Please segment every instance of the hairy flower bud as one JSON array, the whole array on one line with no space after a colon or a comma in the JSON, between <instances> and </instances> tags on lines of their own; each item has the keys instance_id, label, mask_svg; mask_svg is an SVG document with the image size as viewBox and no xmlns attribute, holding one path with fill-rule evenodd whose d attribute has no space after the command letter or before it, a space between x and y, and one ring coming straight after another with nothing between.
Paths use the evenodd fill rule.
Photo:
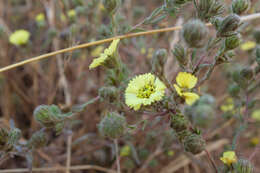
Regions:
<instances>
[{"instance_id":1,"label":"hairy flower bud","mask_svg":"<svg viewBox=\"0 0 260 173\"><path fill-rule=\"evenodd\" d=\"M43 126L47 128L51 128L55 126L58 123L64 120L64 118L60 109L55 105L49 105L51 106L45 105L40 105L35 109L33 114L37 122L41 124Z\"/></svg>"},{"instance_id":2,"label":"hairy flower bud","mask_svg":"<svg viewBox=\"0 0 260 173\"><path fill-rule=\"evenodd\" d=\"M228 91L230 95L234 97L238 96L240 92L240 87L236 84L232 84L234 85L230 85L228 88Z\"/></svg>"},{"instance_id":3,"label":"hairy flower bud","mask_svg":"<svg viewBox=\"0 0 260 173\"><path fill-rule=\"evenodd\" d=\"M194 154L197 154L201 152L205 149L205 141L202 137L202 136L195 134L191 134L193 135L190 135L184 138L184 147L187 152L190 152Z\"/></svg>"},{"instance_id":4,"label":"hairy flower bud","mask_svg":"<svg viewBox=\"0 0 260 173\"><path fill-rule=\"evenodd\" d=\"M232 12L237 14L240 15L248 10L250 6L250 0L232 0Z\"/></svg>"},{"instance_id":5,"label":"hairy flower bud","mask_svg":"<svg viewBox=\"0 0 260 173\"><path fill-rule=\"evenodd\" d=\"M152 69L153 73L155 73L157 75L162 76L164 71L164 66L167 60L167 51L164 49L160 49L156 51L152 59Z\"/></svg>"},{"instance_id":6,"label":"hairy flower bud","mask_svg":"<svg viewBox=\"0 0 260 173\"><path fill-rule=\"evenodd\" d=\"M189 122L185 116L181 114L174 114L176 115L171 115L171 126L177 133L181 131L186 130L188 128Z\"/></svg>"},{"instance_id":7,"label":"hairy flower bud","mask_svg":"<svg viewBox=\"0 0 260 173\"><path fill-rule=\"evenodd\" d=\"M118 0L104 0L102 1L105 8L108 13L113 14L115 13L120 3L120 1Z\"/></svg>"},{"instance_id":8,"label":"hairy flower bud","mask_svg":"<svg viewBox=\"0 0 260 173\"><path fill-rule=\"evenodd\" d=\"M172 52L174 56L177 60L181 66L184 66L188 64L188 60L186 51L184 47L180 44L176 44L174 48L174 50L172 50Z\"/></svg>"},{"instance_id":9,"label":"hairy flower bud","mask_svg":"<svg viewBox=\"0 0 260 173\"><path fill-rule=\"evenodd\" d=\"M22 134L20 129L16 128L14 128L9 132L9 136L8 139L9 137L8 142L11 146L12 145L16 144L21 137Z\"/></svg>"},{"instance_id":10,"label":"hairy flower bud","mask_svg":"<svg viewBox=\"0 0 260 173\"><path fill-rule=\"evenodd\" d=\"M225 38L225 48L228 52L228 50L232 50L236 48L240 45L241 41L241 36L240 34L236 34Z\"/></svg>"},{"instance_id":11,"label":"hairy flower bud","mask_svg":"<svg viewBox=\"0 0 260 173\"><path fill-rule=\"evenodd\" d=\"M35 149L43 147L47 144L47 139L46 134L42 131L38 131L34 133L30 139L28 144L30 148L35 148Z\"/></svg>"},{"instance_id":12,"label":"hairy flower bud","mask_svg":"<svg viewBox=\"0 0 260 173\"><path fill-rule=\"evenodd\" d=\"M107 87L104 87L100 88L98 92L101 99L106 101L110 103L114 102L116 100L118 93L117 94L117 89L115 87L111 86Z\"/></svg>"},{"instance_id":13,"label":"hairy flower bud","mask_svg":"<svg viewBox=\"0 0 260 173\"><path fill-rule=\"evenodd\" d=\"M235 167L236 173L252 173L254 172L254 168L252 164L251 165L250 161L243 159L239 159L237 163L236 162Z\"/></svg>"},{"instance_id":14,"label":"hairy flower bud","mask_svg":"<svg viewBox=\"0 0 260 173\"><path fill-rule=\"evenodd\" d=\"M125 117L115 112L110 112L112 113L108 113L101 121L98 125L99 131L103 136L108 137L113 139L118 138L124 134L126 129L126 121Z\"/></svg>"},{"instance_id":15,"label":"hairy flower bud","mask_svg":"<svg viewBox=\"0 0 260 173\"><path fill-rule=\"evenodd\" d=\"M227 37L233 35L234 35L235 32L238 27L239 27L240 23L240 17L238 15L234 14L231 14L227 16L221 21L219 28L218 26L217 30L218 28L217 35L217 36L222 37Z\"/></svg>"},{"instance_id":16,"label":"hairy flower bud","mask_svg":"<svg viewBox=\"0 0 260 173\"><path fill-rule=\"evenodd\" d=\"M199 48L204 46L208 33L208 29L205 25L204 23L197 19L193 20L191 20L186 23L183 27L182 31L183 37L186 43L189 47Z\"/></svg>"},{"instance_id":17,"label":"hairy flower bud","mask_svg":"<svg viewBox=\"0 0 260 173\"><path fill-rule=\"evenodd\" d=\"M6 145L8 142L8 138L9 134L7 130L3 128L1 128L0 131L0 151L5 150L6 146Z\"/></svg>"},{"instance_id":18,"label":"hairy flower bud","mask_svg":"<svg viewBox=\"0 0 260 173\"><path fill-rule=\"evenodd\" d=\"M241 70L240 74L242 78L241 80L244 80L242 79L247 80L248 80L248 81L252 79L254 75L253 70L249 68L245 68Z\"/></svg>"},{"instance_id":19,"label":"hairy flower bud","mask_svg":"<svg viewBox=\"0 0 260 173\"><path fill-rule=\"evenodd\" d=\"M189 130L188 129L181 131L177 132L177 137L179 140L179 141L183 142L184 139L188 136L192 135L192 132Z\"/></svg>"},{"instance_id":20,"label":"hairy flower bud","mask_svg":"<svg viewBox=\"0 0 260 173\"><path fill-rule=\"evenodd\" d=\"M199 18L203 20L208 21L211 19L209 18L215 17L223 13L224 9L224 7L219 1L215 0L199 0L197 6L197 10Z\"/></svg>"}]
</instances>

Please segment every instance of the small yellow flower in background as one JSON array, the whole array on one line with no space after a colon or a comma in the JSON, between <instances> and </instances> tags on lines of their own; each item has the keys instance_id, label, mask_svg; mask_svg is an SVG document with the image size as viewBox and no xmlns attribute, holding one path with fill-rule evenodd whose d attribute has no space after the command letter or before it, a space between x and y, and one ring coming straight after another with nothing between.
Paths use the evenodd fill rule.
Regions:
<instances>
[{"instance_id":1,"label":"small yellow flower in background","mask_svg":"<svg viewBox=\"0 0 260 173\"><path fill-rule=\"evenodd\" d=\"M120 40L121 39L115 39L117 40L113 40L113 41L108 48L104 50L104 53L100 53L102 54L97 58L93 60L89 67L89 69L92 69L101 65L110 57L116 52L118 44Z\"/></svg>"},{"instance_id":2,"label":"small yellow flower in background","mask_svg":"<svg viewBox=\"0 0 260 173\"><path fill-rule=\"evenodd\" d=\"M256 42L252 41L248 41L244 43L239 47L244 51L247 51L255 48L256 46Z\"/></svg>"},{"instance_id":3,"label":"small yellow flower in background","mask_svg":"<svg viewBox=\"0 0 260 173\"><path fill-rule=\"evenodd\" d=\"M72 10L69 10L67 14L68 16L68 17L72 18L76 17L76 11L74 9L70 9Z\"/></svg>"},{"instance_id":4,"label":"small yellow flower in background","mask_svg":"<svg viewBox=\"0 0 260 173\"><path fill-rule=\"evenodd\" d=\"M168 156L171 157L175 155L175 152L172 150L168 150L167 153Z\"/></svg>"},{"instance_id":5,"label":"small yellow flower in background","mask_svg":"<svg viewBox=\"0 0 260 173\"><path fill-rule=\"evenodd\" d=\"M36 22L41 23L39 22L44 22L45 20L45 15L43 13L39 13L35 18Z\"/></svg>"},{"instance_id":6,"label":"small yellow flower in background","mask_svg":"<svg viewBox=\"0 0 260 173\"><path fill-rule=\"evenodd\" d=\"M149 48L148 51L147 58L151 59L153 57L154 49L153 48Z\"/></svg>"},{"instance_id":7,"label":"small yellow flower in background","mask_svg":"<svg viewBox=\"0 0 260 173\"><path fill-rule=\"evenodd\" d=\"M105 8L102 2L101 1L98 5L98 9L101 11L105 11Z\"/></svg>"},{"instance_id":8,"label":"small yellow flower in background","mask_svg":"<svg viewBox=\"0 0 260 173\"><path fill-rule=\"evenodd\" d=\"M95 48L95 49L91 51L91 56L93 57L97 57L103 52L104 48L103 46L99 46Z\"/></svg>"},{"instance_id":9,"label":"small yellow flower in background","mask_svg":"<svg viewBox=\"0 0 260 173\"><path fill-rule=\"evenodd\" d=\"M14 32L14 34L13 32L9 38L9 42L17 46L19 46L27 44L30 37L30 33L28 31L24 30L18 30Z\"/></svg>"},{"instance_id":10,"label":"small yellow flower in background","mask_svg":"<svg viewBox=\"0 0 260 173\"><path fill-rule=\"evenodd\" d=\"M122 157L129 156L131 154L131 150L130 146L127 145L125 146L122 148L121 147L120 153L121 158Z\"/></svg>"},{"instance_id":11,"label":"small yellow flower in background","mask_svg":"<svg viewBox=\"0 0 260 173\"><path fill-rule=\"evenodd\" d=\"M146 54L146 48L142 47L140 51L141 54L144 55Z\"/></svg>"},{"instance_id":12,"label":"small yellow flower in background","mask_svg":"<svg viewBox=\"0 0 260 173\"><path fill-rule=\"evenodd\" d=\"M130 81L125 91L125 103L130 107L136 110L140 109L141 105L151 105L153 102L161 100L165 94L165 92L166 86L156 77L152 74L151 73L147 73L142 75L137 76Z\"/></svg>"},{"instance_id":13,"label":"small yellow flower in background","mask_svg":"<svg viewBox=\"0 0 260 173\"><path fill-rule=\"evenodd\" d=\"M259 121L260 121L260 109L258 109L254 111L251 116L254 120Z\"/></svg>"},{"instance_id":14,"label":"small yellow flower in background","mask_svg":"<svg viewBox=\"0 0 260 173\"><path fill-rule=\"evenodd\" d=\"M254 137L250 139L250 144L254 146L256 146L260 143L260 139L258 137Z\"/></svg>"},{"instance_id":15,"label":"small yellow flower in background","mask_svg":"<svg viewBox=\"0 0 260 173\"><path fill-rule=\"evenodd\" d=\"M177 84L174 84L174 87L178 95L184 98L186 103L189 105L192 105L195 101L199 99L199 95L195 93L191 92L187 92L187 90L190 90L196 86L198 78L193 75L189 73L185 72L179 72L176 78L176 80Z\"/></svg>"},{"instance_id":16,"label":"small yellow flower in background","mask_svg":"<svg viewBox=\"0 0 260 173\"><path fill-rule=\"evenodd\" d=\"M237 161L237 157L235 152L233 151L228 151L224 152L222 157L220 159L223 163L229 166L233 163L236 163Z\"/></svg>"},{"instance_id":17,"label":"small yellow flower in background","mask_svg":"<svg viewBox=\"0 0 260 173\"><path fill-rule=\"evenodd\" d=\"M225 112L229 112L234 110L235 106L234 107L234 102L232 98L229 98L227 99L225 104L221 105L220 110L221 108L221 111Z\"/></svg>"},{"instance_id":18,"label":"small yellow flower in background","mask_svg":"<svg viewBox=\"0 0 260 173\"><path fill-rule=\"evenodd\" d=\"M62 14L61 12L60 19L62 22L66 22L67 20L66 16L63 12Z\"/></svg>"}]
</instances>

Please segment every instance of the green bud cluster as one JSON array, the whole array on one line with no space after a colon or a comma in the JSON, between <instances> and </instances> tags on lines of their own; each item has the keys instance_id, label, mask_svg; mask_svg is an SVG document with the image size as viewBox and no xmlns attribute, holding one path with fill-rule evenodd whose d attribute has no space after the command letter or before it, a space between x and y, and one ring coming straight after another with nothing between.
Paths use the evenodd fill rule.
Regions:
<instances>
[{"instance_id":1,"label":"green bud cluster","mask_svg":"<svg viewBox=\"0 0 260 173\"><path fill-rule=\"evenodd\" d=\"M113 103L115 101L116 101L118 95L117 90L117 88L113 86L108 86L110 87L104 87L100 88L98 94L99 92L99 98L100 96L101 100L108 101L106 102Z\"/></svg>"},{"instance_id":2,"label":"green bud cluster","mask_svg":"<svg viewBox=\"0 0 260 173\"><path fill-rule=\"evenodd\" d=\"M250 0L232 0L232 6L231 4L232 8L232 12L237 14L240 15L245 12L250 8Z\"/></svg>"},{"instance_id":3,"label":"green bud cluster","mask_svg":"<svg viewBox=\"0 0 260 173\"><path fill-rule=\"evenodd\" d=\"M239 71L234 72L232 75L233 80L238 84L238 86L244 89L248 87L250 83L250 82L254 76L254 73L252 69L250 68L245 68Z\"/></svg>"},{"instance_id":4,"label":"green bud cluster","mask_svg":"<svg viewBox=\"0 0 260 173\"><path fill-rule=\"evenodd\" d=\"M254 172L254 168L250 161L243 159L239 159L237 163L236 162L235 167L236 173L252 173Z\"/></svg>"},{"instance_id":5,"label":"green bud cluster","mask_svg":"<svg viewBox=\"0 0 260 173\"><path fill-rule=\"evenodd\" d=\"M225 38L225 50L227 51L232 50L238 47L241 43L242 39L241 40L241 35L239 34L235 34L231 36Z\"/></svg>"},{"instance_id":6,"label":"green bud cluster","mask_svg":"<svg viewBox=\"0 0 260 173\"><path fill-rule=\"evenodd\" d=\"M113 14L115 13L120 4L120 0L104 0L102 1L105 8L108 13Z\"/></svg>"},{"instance_id":7,"label":"green bud cluster","mask_svg":"<svg viewBox=\"0 0 260 173\"><path fill-rule=\"evenodd\" d=\"M109 138L115 139L121 137L126 131L126 125L127 125L125 117L115 112L110 112L104 117L98 125L99 133L100 131L101 135Z\"/></svg>"},{"instance_id":8,"label":"green bud cluster","mask_svg":"<svg viewBox=\"0 0 260 173\"><path fill-rule=\"evenodd\" d=\"M197 19L193 20L191 20L186 23L183 27L182 32L183 37L186 43L189 47L195 48L199 48L204 46L207 39L208 31L208 29L205 24L201 21Z\"/></svg>"},{"instance_id":9,"label":"green bud cluster","mask_svg":"<svg viewBox=\"0 0 260 173\"><path fill-rule=\"evenodd\" d=\"M228 37L233 35L237 33L236 32L237 29L240 25L240 17L238 15L234 14L231 14L229 15L224 18L225 19L219 20L219 26L217 28L217 36L220 37Z\"/></svg>"},{"instance_id":10,"label":"green bud cluster","mask_svg":"<svg viewBox=\"0 0 260 173\"><path fill-rule=\"evenodd\" d=\"M165 7L166 9L165 10L169 12L172 12L173 13L177 11L180 7L188 2L192 1L190 0L166 0Z\"/></svg>"},{"instance_id":11,"label":"green bud cluster","mask_svg":"<svg viewBox=\"0 0 260 173\"><path fill-rule=\"evenodd\" d=\"M164 66L167 60L167 53L166 49L161 49L157 50L153 56L152 61L152 72L159 76L163 76L164 72Z\"/></svg>"},{"instance_id":12,"label":"green bud cluster","mask_svg":"<svg viewBox=\"0 0 260 173\"><path fill-rule=\"evenodd\" d=\"M38 131L34 133L30 139L28 143L28 147L31 148L35 148L35 149L43 147L47 144L47 139L46 134L42 131Z\"/></svg>"},{"instance_id":13,"label":"green bud cluster","mask_svg":"<svg viewBox=\"0 0 260 173\"><path fill-rule=\"evenodd\" d=\"M218 0L199 0L197 6L197 10L198 16L201 20L205 21L209 21L210 19L215 17L218 16L223 13L224 9L223 3L222 5Z\"/></svg>"},{"instance_id":14,"label":"green bud cluster","mask_svg":"<svg viewBox=\"0 0 260 173\"><path fill-rule=\"evenodd\" d=\"M4 151L7 152L12 150L13 148L17 143L21 137L21 130L17 128L13 128L9 131L3 128L1 128L0 131L0 151Z\"/></svg>"},{"instance_id":15,"label":"green bud cluster","mask_svg":"<svg viewBox=\"0 0 260 173\"><path fill-rule=\"evenodd\" d=\"M187 118L184 115L180 114L174 114L176 115L171 115L171 128L174 129L180 142L182 142L186 151L195 154L197 154L203 151L205 147L205 141L202 137L202 136L196 133L192 132L189 128L189 122Z\"/></svg>"},{"instance_id":16,"label":"green bud cluster","mask_svg":"<svg viewBox=\"0 0 260 173\"><path fill-rule=\"evenodd\" d=\"M188 59L186 49L180 44L176 44L173 50L172 51L172 52L174 56L177 60L180 65L182 66L186 66L188 63Z\"/></svg>"}]
</instances>

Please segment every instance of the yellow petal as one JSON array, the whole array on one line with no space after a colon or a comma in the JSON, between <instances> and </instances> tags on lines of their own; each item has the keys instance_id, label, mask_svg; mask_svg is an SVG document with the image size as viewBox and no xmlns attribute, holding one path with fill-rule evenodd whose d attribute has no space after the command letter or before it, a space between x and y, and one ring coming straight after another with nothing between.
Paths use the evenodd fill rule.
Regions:
<instances>
[{"instance_id":1,"label":"yellow petal","mask_svg":"<svg viewBox=\"0 0 260 173\"><path fill-rule=\"evenodd\" d=\"M236 153L233 151L227 151L223 153L223 157L220 158L221 161L225 164L230 166L232 163L236 163L237 161Z\"/></svg>"},{"instance_id":2,"label":"yellow petal","mask_svg":"<svg viewBox=\"0 0 260 173\"><path fill-rule=\"evenodd\" d=\"M179 96L182 96L182 91L180 87L178 85L174 84L174 87L176 91Z\"/></svg>"},{"instance_id":3,"label":"yellow petal","mask_svg":"<svg viewBox=\"0 0 260 173\"><path fill-rule=\"evenodd\" d=\"M196 77L190 73L184 72L179 72L176 78L177 84L182 88L186 88L190 89L194 88L197 82L197 77Z\"/></svg>"},{"instance_id":4,"label":"yellow petal","mask_svg":"<svg viewBox=\"0 0 260 173\"><path fill-rule=\"evenodd\" d=\"M183 94L183 95L185 99L186 104L191 105L196 101L199 99L199 95L195 93L190 92L186 92L184 93Z\"/></svg>"},{"instance_id":5,"label":"yellow petal","mask_svg":"<svg viewBox=\"0 0 260 173\"><path fill-rule=\"evenodd\" d=\"M255 48L256 47L256 43L253 41L248 41L246 42L241 45L241 49L244 51L250 50Z\"/></svg>"}]
</instances>

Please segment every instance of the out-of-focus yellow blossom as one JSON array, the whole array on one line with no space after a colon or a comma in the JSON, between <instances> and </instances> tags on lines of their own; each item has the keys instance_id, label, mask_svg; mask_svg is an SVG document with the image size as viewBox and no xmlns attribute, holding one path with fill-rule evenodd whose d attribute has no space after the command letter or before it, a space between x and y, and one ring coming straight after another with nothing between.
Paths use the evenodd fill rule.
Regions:
<instances>
[{"instance_id":1,"label":"out-of-focus yellow blossom","mask_svg":"<svg viewBox=\"0 0 260 173\"><path fill-rule=\"evenodd\" d=\"M13 32L9 38L9 42L17 46L19 46L27 44L30 37L30 33L28 31L24 30L18 30L14 32L14 34Z\"/></svg>"},{"instance_id":2,"label":"out-of-focus yellow blossom","mask_svg":"<svg viewBox=\"0 0 260 173\"><path fill-rule=\"evenodd\" d=\"M61 13L60 18L60 19L62 22L66 22L67 20L67 19L64 13Z\"/></svg>"},{"instance_id":3,"label":"out-of-focus yellow blossom","mask_svg":"<svg viewBox=\"0 0 260 173\"><path fill-rule=\"evenodd\" d=\"M140 51L141 54L144 55L146 54L146 48L142 47Z\"/></svg>"},{"instance_id":4,"label":"out-of-focus yellow blossom","mask_svg":"<svg viewBox=\"0 0 260 173\"><path fill-rule=\"evenodd\" d=\"M153 48L149 48L148 51L147 58L151 59L153 57L154 49Z\"/></svg>"},{"instance_id":5,"label":"out-of-focus yellow blossom","mask_svg":"<svg viewBox=\"0 0 260 173\"><path fill-rule=\"evenodd\" d=\"M105 8L102 2L101 1L98 5L98 9L101 11L105 11Z\"/></svg>"},{"instance_id":6,"label":"out-of-focus yellow blossom","mask_svg":"<svg viewBox=\"0 0 260 173\"><path fill-rule=\"evenodd\" d=\"M165 92L166 86L156 77L152 74L150 73L149 73L137 76L130 81L125 91L125 103L130 107L136 110L140 109L141 105L151 105L153 102L161 100L165 94Z\"/></svg>"},{"instance_id":7,"label":"out-of-focus yellow blossom","mask_svg":"<svg viewBox=\"0 0 260 173\"><path fill-rule=\"evenodd\" d=\"M233 99L230 97L228 99L227 97L226 103L222 105L221 104L220 110L221 108L221 111L225 112L229 112L234 111L234 107L235 108Z\"/></svg>"},{"instance_id":8,"label":"out-of-focus yellow blossom","mask_svg":"<svg viewBox=\"0 0 260 173\"><path fill-rule=\"evenodd\" d=\"M72 18L76 17L76 11L74 9L70 9L72 10L69 10L67 14L68 16L68 17Z\"/></svg>"},{"instance_id":9,"label":"out-of-focus yellow blossom","mask_svg":"<svg viewBox=\"0 0 260 173\"><path fill-rule=\"evenodd\" d=\"M110 57L116 52L118 44L120 40L121 39L115 39L117 40L113 40L113 41L108 48L104 50L104 53L100 53L102 54L97 58L95 58L92 62L89 67L89 69L92 69L101 65Z\"/></svg>"},{"instance_id":10,"label":"out-of-focus yellow blossom","mask_svg":"<svg viewBox=\"0 0 260 173\"><path fill-rule=\"evenodd\" d=\"M45 21L45 15L43 13L39 13L35 18L36 22L40 23Z\"/></svg>"},{"instance_id":11,"label":"out-of-focus yellow blossom","mask_svg":"<svg viewBox=\"0 0 260 173\"><path fill-rule=\"evenodd\" d=\"M222 157L220 159L223 163L229 166L232 164L237 162L237 157L235 152L233 151L227 151L225 152L224 152Z\"/></svg>"},{"instance_id":12,"label":"out-of-focus yellow blossom","mask_svg":"<svg viewBox=\"0 0 260 173\"><path fill-rule=\"evenodd\" d=\"M169 150L168 152L167 150L167 155L171 157L175 155L175 152L173 150Z\"/></svg>"},{"instance_id":13,"label":"out-of-focus yellow blossom","mask_svg":"<svg viewBox=\"0 0 260 173\"><path fill-rule=\"evenodd\" d=\"M252 114L251 117L257 121L260 121L260 109L255 110Z\"/></svg>"},{"instance_id":14,"label":"out-of-focus yellow blossom","mask_svg":"<svg viewBox=\"0 0 260 173\"><path fill-rule=\"evenodd\" d=\"M127 145L125 146L122 148L121 148L120 152L120 156L123 157L129 156L131 154L131 150L130 146Z\"/></svg>"},{"instance_id":15,"label":"out-of-focus yellow blossom","mask_svg":"<svg viewBox=\"0 0 260 173\"><path fill-rule=\"evenodd\" d=\"M260 140L258 137L254 137L250 139L250 144L254 146L257 146L259 144Z\"/></svg>"},{"instance_id":16,"label":"out-of-focus yellow blossom","mask_svg":"<svg viewBox=\"0 0 260 173\"><path fill-rule=\"evenodd\" d=\"M256 46L256 42L252 41L248 41L244 43L239 47L244 51L247 51L255 48Z\"/></svg>"},{"instance_id":17,"label":"out-of-focus yellow blossom","mask_svg":"<svg viewBox=\"0 0 260 173\"><path fill-rule=\"evenodd\" d=\"M103 52L104 48L103 46L99 46L95 48L95 49L91 51L91 56L93 57L97 57Z\"/></svg>"},{"instance_id":18,"label":"out-of-focus yellow blossom","mask_svg":"<svg viewBox=\"0 0 260 173\"><path fill-rule=\"evenodd\" d=\"M174 87L178 95L184 98L186 103L189 105L192 105L195 101L199 99L199 95L195 93L191 92L188 92L188 90L190 90L196 86L198 78L193 75L189 73L185 72L179 72L176 78L176 80L177 84L174 84Z\"/></svg>"}]
</instances>

